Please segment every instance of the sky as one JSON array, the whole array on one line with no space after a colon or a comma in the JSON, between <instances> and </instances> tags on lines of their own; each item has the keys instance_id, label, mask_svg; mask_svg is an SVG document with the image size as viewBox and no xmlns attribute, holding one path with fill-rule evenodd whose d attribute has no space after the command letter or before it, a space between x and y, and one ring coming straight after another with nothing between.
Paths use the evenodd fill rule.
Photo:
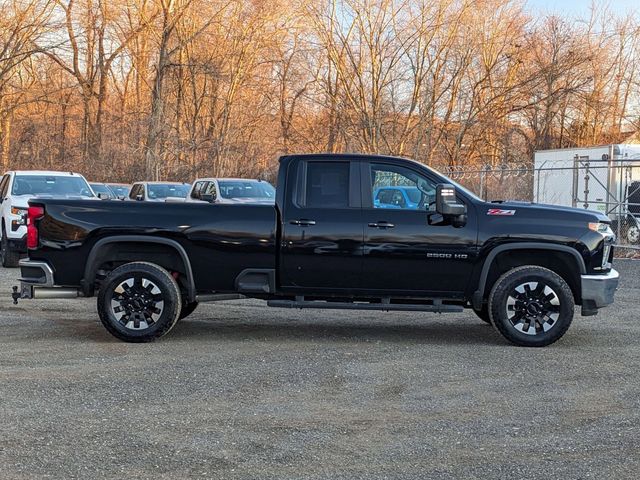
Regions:
<instances>
[{"instance_id":1,"label":"sky","mask_svg":"<svg viewBox=\"0 0 640 480\"><path fill-rule=\"evenodd\" d=\"M558 13L584 15L588 14L592 3L592 0L526 0L527 4L532 11L538 11ZM612 11L616 13L624 13L631 10L640 11L640 0L609 0L607 3Z\"/></svg>"}]
</instances>

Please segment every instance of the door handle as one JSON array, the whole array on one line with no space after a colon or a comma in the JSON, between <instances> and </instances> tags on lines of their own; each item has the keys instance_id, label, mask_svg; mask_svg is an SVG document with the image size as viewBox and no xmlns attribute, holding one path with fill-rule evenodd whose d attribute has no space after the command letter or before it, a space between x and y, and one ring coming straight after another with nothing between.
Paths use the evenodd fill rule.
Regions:
<instances>
[{"instance_id":1,"label":"door handle","mask_svg":"<svg viewBox=\"0 0 640 480\"><path fill-rule=\"evenodd\" d=\"M378 228L382 229L393 228L396 226L392 223L391 223L384 221L378 221L380 222L373 223L369 223L368 226L372 228Z\"/></svg>"},{"instance_id":2,"label":"door handle","mask_svg":"<svg viewBox=\"0 0 640 480\"><path fill-rule=\"evenodd\" d=\"M317 223L313 220L305 219L301 219L297 220L293 220L289 223L293 225L304 226L311 226L316 224Z\"/></svg>"}]
</instances>

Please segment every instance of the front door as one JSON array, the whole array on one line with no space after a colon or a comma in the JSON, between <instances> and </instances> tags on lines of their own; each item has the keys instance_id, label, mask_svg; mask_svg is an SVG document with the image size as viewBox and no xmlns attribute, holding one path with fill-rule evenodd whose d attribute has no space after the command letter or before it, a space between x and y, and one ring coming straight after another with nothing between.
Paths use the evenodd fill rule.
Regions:
<instances>
[{"instance_id":1,"label":"front door","mask_svg":"<svg viewBox=\"0 0 640 480\"><path fill-rule=\"evenodd\" d=\"M282 228L280 283L285 289L306 290L343 292L348 289L358 289L361 279L363 230L361 205L359 161L344 161L319 158L297 162L288 166L292 171L287 172L288 183L285 195Z\"/></svg>"},{"instance_id":2,"label":"front door","mask_svg":"<svg viewBox=\"0 0 640 480\"><path fill-rule=\"evenodd\" d=\"M455 228L449 224L429 225L428 220L430 213L434 208L436 180L419 170L390 162L362 162L363 217L364 233L363 288L369 290L392 290L399 294L406 294L459 296L465 289L471 273L475 254L476 234L475 214L470 211L467 225L461 228Z\"/></svg>"}]
</instances>

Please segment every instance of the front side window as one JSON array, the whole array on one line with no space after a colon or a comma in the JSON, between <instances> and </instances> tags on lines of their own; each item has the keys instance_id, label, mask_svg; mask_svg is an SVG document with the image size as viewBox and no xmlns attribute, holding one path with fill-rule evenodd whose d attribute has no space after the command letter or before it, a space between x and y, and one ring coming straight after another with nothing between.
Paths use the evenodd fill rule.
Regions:
<instances>
[{"instance_id":1,"label":"front side window","mask_svg":"<svg viewBox=\"0 0 640 480\"><path fill-rule=\"evenodd\" d=\"M141 184L137 184L132 187L132 188L130 192L130 198L135 200L138 196L143 194L142 190L142 186Z\"/></svg>"},{"instance_id":2,"label":"front side window","mask_svg":"<svg viewBox=\"0 0 640 480\"><path fill-rule=\"evenodd\" d=\"M375 164L370 164L370 172L372 188L373 208L380 208L414 210L426 210L435 200L435 190L436 184L432 181L412 170L405 167L388 164Z\"/></svg>"},{"instance_id":3,"label":"front side window","mask_svg":"<svg viewBox=\"0 0 640 480\"><path fill-rule=\"evenodd\" d=\"M308 162L307 167L305 186L304 206L312 208L349 208L350 166L348 162Z\"/></svg>"},{"instance_id":4,"label":"front side window","mask_svg":"<svg viewBox=\"0 0 640 480\"><path fill-rule=\"evenodd\" d=\"M11 194L16 196L25 195L49 196L62 197L94 197L92 190L83 178L75 176L64 176L32 175L17 175L14 180Z\"/></svg>"}]
</instances>

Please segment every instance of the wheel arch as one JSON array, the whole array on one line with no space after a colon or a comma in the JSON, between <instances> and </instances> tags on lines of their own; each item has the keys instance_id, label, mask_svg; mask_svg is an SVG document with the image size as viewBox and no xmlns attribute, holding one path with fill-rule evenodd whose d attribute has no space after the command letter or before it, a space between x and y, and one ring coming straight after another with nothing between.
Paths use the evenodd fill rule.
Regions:
<instances>
[{"instance_id":1,"label":"wheel arch","mask_svg":"<svg viewBox=\"0 0 640 480\"><path fill-rule=\"evenodd\" d=\"M542 252L543 256L537 256L531 261L519 265L529 264L536 265L551 269L561 276L569 285L578 304L581 300L580 275L587 273L584 259L576 249L569 246L534 242L524 242L500 245L491 250L484 261L480 274L478 289L473 293L472 302L474 308L480 309L487 296L491 286L490 284L493 277L497 278L500 274L509 269L503 270L499 268L499 261L507 257L518 266L518 259L526 259Z\"/></svg>"},{"instance_id":2,"label":"wheel arch","mask_svg":"<svg viewBox=\"0 0 640 480\"><path fill-rule=\"evenodd\" d=\"M160 246L175 254L181 264L184 275L188 301L196 301L196 288L191 263L187 253L183 246L175 240L161 237L152 237L141 235L121 235L102 238L93 245L87 258L82 283L83 290L86 296L92 296L94 292L96 275L100 266L111 257L114 251L113 247L133 244L137 247L148 245ZM127 261L148 261L150 256L157 255L157 252L148 253L141 250L140 257L127 259ZM154 262L161 266L164 262Z\"/></svg>"}]
</instances>

